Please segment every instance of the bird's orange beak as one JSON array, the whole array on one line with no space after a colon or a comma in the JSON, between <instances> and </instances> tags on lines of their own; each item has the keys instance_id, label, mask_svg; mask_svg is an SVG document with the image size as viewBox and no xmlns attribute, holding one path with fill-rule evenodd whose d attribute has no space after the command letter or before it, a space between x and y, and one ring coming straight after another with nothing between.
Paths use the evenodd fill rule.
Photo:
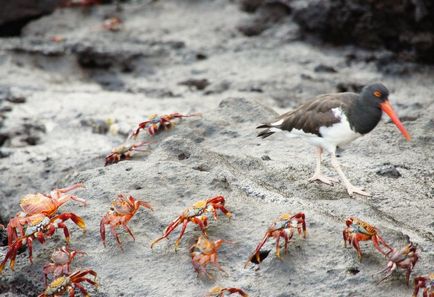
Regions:
<instances>
[{"instance_id":1,"label":"bird's orange beak","mask_svg":"<svg viewBox=\"0 0 434 297\"><path fill-rule=\"evenodd\" d=\"M389 100L387 100L380 104L380 109L381 107L382 111L386 113L391 119L401 132L405 138L409 141L411 138L409 134L397 116L390 103Z\"/></svg>"}]
</instances>

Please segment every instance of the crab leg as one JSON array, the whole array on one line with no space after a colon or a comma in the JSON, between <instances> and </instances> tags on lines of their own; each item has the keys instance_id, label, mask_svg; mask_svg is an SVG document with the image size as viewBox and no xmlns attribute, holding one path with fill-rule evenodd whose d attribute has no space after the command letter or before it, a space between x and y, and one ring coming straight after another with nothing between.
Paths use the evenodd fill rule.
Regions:
<instances>
[{"instance_id":1,"label":"crab leg","mask_svg":"<svg viewBox=\"0 0 434 297\"><path fill-rule=\"evenodd\" d=\"M105 238L106 240L105 233L105 228L106 220L104 216L100 222L100 232L101 238L103 242L104 248L106 245L106 243Z\"/></svg>"},{"instance_id":2,"label":"crab leg","mask_svg":"<svg viewBox=\"0 0 434 297\"><path fill-rule=\"evenodd\" d=\"M165 230L162 237L159 238L155 240L151 243L151 249L152 249L154 245L163 239L168 237L173 230L181 223L181 217L178 217L175 221L171 222L167 228Z\"/></svg>"},{"instance_id":3,"label":"crab leg","mask_svg":"<svg viewBox=\"0 0 434 297\"><path fill-rule=\"evenodd\" d=\"M116 239L117 242L119 247L120 247L121 250L123 250L122 244L119 237L118 233L116 231L114 226L110 225L110 228L111 232Z\"/></svg>"},{"instance_id":4,"label":"crab leg","mask_svg":"<svg viewBox=\"0 0 434 297\"><path fill-rule=\"evenodd\" d=\"M175 243L175 250L177 249L181 240L181 239L185 232L187 225L189 221L187 220L186 219L183 223L183 225L179 236Z\"/></svg>"},{"instance_id":5,"label":"crab leg","mask_svg":"<svg viewBox=\"0 0 434 297\"><path fill-rule=\"evenodd\" d=\"M68 289L69 293L69 297L74 297L75 295L75 291L73 287L69 287ZM86 294L85 296L87 296Z\"/></svg>"},{"instance_id":6,"label":"crab leg","mask_svg":"<svg viewBox=\"0 0 434 297\"><path fill-rule=\"evenodd\" d=\"M249 258L249 259L245 264L244 268L246 268L253 256L257 256L256 257L258 264L260 261L260 257L259 252L262 247L268 239L270 237L270 233L267 231L261 242L258 245L255 250L251 255Z\"/></svg>"},{"instance_id":7,"label":"crab leg","mask_svg":"<svg viewBox=\"0 0 434 297\"><path fill-rule=\"evenodd\" d=\"M125 224L122 224L123 228L128 232L135 242L135 238L132 232L129 227Z\"/></svg>"},{"instance_id":8,"label":"crab leg","mask_svg":"<svg viewBox=\"0 0 434 297\"><path fill-rule=\"evenodd\" d=\"M75 283L74 286L79 289L83 296L89 296L87 291L81 284L77 283Z\"/></svg>"},{"instance_id":9,"label":"crab leg","mask_svg":"<svg viewBox=\"0 0 434 297\"><path fill-rule=\"evenodd\" d=\"M388 265L388 267L380 272L386 272L385 276L379 281L378 282L377 284L381 283L383 281L391 275L396 268L397 267L396 263L392 263L392 265Z\"/></svg>"},{"instance_id":10,"label":"crab leg","mask_svg":"<svg viewBox=\"0 0 434 297\"><path fill-rule=\"evenodd\" d=\"M381 253L386 256L392 252L393 250L380 236L376 235L372 237L372 240L375 248ZM386 248L390 250L386 253L381 249L379 245L380 243L386 247Z\"/></svg>"},{"instance_id":11,"label":"crab leg","mask_svg":"<svg viewBox=\"0 0 434 297\"><path fill-rule=\"evenodd\" d=\"M276 235L276 255L278 258L282 258L280 256L280 232L277 237Z\"/></svg>"}]
</instances>

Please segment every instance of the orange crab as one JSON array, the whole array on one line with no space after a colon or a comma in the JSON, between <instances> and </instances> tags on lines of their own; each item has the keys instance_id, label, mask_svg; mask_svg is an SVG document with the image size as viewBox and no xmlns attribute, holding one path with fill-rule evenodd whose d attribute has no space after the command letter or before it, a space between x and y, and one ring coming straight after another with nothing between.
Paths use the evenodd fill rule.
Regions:
<instances>
[{"instance_id":1,"label":"orange crab","mask_svg":"<svg viewBox=\"0 0 434 297\"><path fill-rule=\"evenodd\" d=\"M81 229L85 230L86 226L82 218L72 213L63 213L50 218L42 214L36 214L28 217L29 221L25 228L24 236L16 239L13 243L9 245L6 255L0 266L0 272L3 270L8 260L10 260L10 268L13 270L17 253L22 246L27 245L29 252L29 260L32 264L32 254L33 240L36 239L42 244L45 242L45 238L53 235L57 229L63 229L67 244L69 244L70 236L68 228L64 222L70 219Z\"/></svg>"},{"instance_id":2,"label":"orange crab","mask_svg":"<svg viewBox=\"0 0 434 297\"><path fill-rule=\"evenodd\" d=\"M131 159L132 155L133 157L134 152L141 152L146 151L141 149L141 148L150 143L144 142L140 142L140 143L129 145L121 145L117 147L113 148L112 152L108 155L105 158L105 166L117 163L121 161Z\"/></svg>"},{"instance_id":3,"label":"orange crab","mask_svg":"<svg viewBox=\"0 0 434 297\"><path fill-rule=\"evenodd\" d=\"M209 241L204 235L200 235L196 243L191 246L190 251L192 259L192 263L195 270L199 275L202 273L206 275L211 279L213 277L207 272L206 268L209 263L213 264L219 271L226 272L222 268L218 262L218 258L217 254L218 250L221 246L224 241L220 239L215 241Z\"/></svg>"},{"instance_id":4,"label":"orange crab","mask_svg":"<svg viewBox=\"0 0 434 297\"><path fill-rule=\"evenodd\" d=\"M281 216L270 225L262 240L258 245L255 250L250 256L248 261L246 262L245 267L251 262L258 264L262 262L268 255L269 251L261 251L261 249L266 242L270 237L274 237L276 241L276 256L280 259L280 238L283 237L285 241L284 250L287 251L289 242L292 238L294 233L294 229L297 229L299 235L306 239L307 232L306 227L305 214L301 212L294 215L287 213L282 214Z\"/></svg>"},{"instance_id":5,"label":"orange crab","mask_svg":"<svg viewBox=\"0 0 434 297\"><path fill-rule=\"evenodd\" d=\"M378 273L385 273L384 277L377 283L380 283L390 276L397 267L401 268L406 270L406 281L407 287L409 284L410 275L419 258L416 246L411 242L408 237L408 244L401 249L402 250L392 249L391 253L387 257L389 261L386 268Z\"/></svg>"},{"instance_id":6,"label":"orange crab","mask_svg":"<svg viewBox=\"0 0 434 297\"><path fill-rule=\"evenodd\" d=\"M176 219L169 224L164 231L163 236L153 241L151 245L151 249L157 243L163 239L168 237L180 224L182 224L182 228L179 236L177 240L176 239L175 249L177 249L184 233L189 222L192 222L198 225L205 236L207 237L206 230L208 223L208 219L206 215L208 212L212 212L214 218L217 220L217 209L220 209L229 219L232 215L225 207L225 200L223 196L215 196L217 197L210 198L206 200L202 200L195 203L192 207L185 209L183 213Z\"/></svg>"},{"instance_id":7,"label":"orange crab","mask_svg":"<svg viewBox=\"0 0 434 297\"><path fill-rule=\"evenodd\" d=\"M134 129L130 137L135 138L137 137L141 129L146 129L150 136L153 136L163 130L171 129L175 124L171 121L178 118L180 119L188 117L198 116L202 114L198 113L185 115L175 112L170 114L158 116L157 114L153 114L148 117L144 122L140 123L136 129Z\"/></svg>"},{"instance_id":8,"label":"orange crab","mask_svg":"<svg viewBox=\"0 0 434 297\"><path fill-rule=\"evenodd\" d=\"M411 297L417 297L420 289L423 289L423 297L434 297L434 273L430 273L429 275L419 276L414 279L414 289L413 296Z\"/></svg>"},{"instance_id":9,"label":"orange crab","mask_svg":"<svg viewBox=\"0 0 434 297\"><path fill-rule=\"evenodd\" d=\"M362 254L359 242L372 240L375 248L382 254L386 256L388 254L393 250L383 239L378 233L378 229L371 225L355 217L351 217L346 220L346 227L343 231L343 237L346 248L347 244L352 244L356 250L360 261L362 258ZM384 252L380 247L380 243L381 244L388 249L388 252Z\"/></svg>"},{"instance_id":10,"label":"orange crab","mask_svg":"<svg viewBox=\"0 0 434 297\"><path fill-rule=\"evenodd\" d=\"M33 215L41 214L48 217L52 217L57 211L60 206L71 200L79 202L85 205L87 204L86 200L73 195L67 194L66 193L78 188L84 188L84 184L78 183L67 188L55 189L49 194L43 194L39 193L35 194L29 194L23 197L20 202L21 211L13 218L9 222L7 226L8 240L8 245L12 244L18 236L25 236L23 226L27 224L31 221Z\"/></svg>"},{"instance_id":11,"label":"orange crab","mask_svg":"<svg viewBox=\"0 0 434 297\"><path fill-rule=\"evenodd\" d=\"M47 285L48 275L51 274L55 278L60 277L58 276L66 275L70 274L70 265L74 259L77 254L85 254L85 253L77 250L71 249L65 246L61 247L63 248L58 249L53 252L51 257L52 263L47 264L43 267L43 271L44 275L45 285Z\"/></svg>"},{"instance_id":12,"label":"orange crab","mask_svg":"<svg viewBox=\"0 0 434 297\"><path fill-rule=\"evenodd\" d=\"M46 288L38 297L58 297L62 296L69 291L69 296L71 297L75 296L75 288L79 289L83 296L89 296L87 290L79 283L86 282L96 287L98 286L97 281L96 283L97 273L92 270L85 270L81 271L77 271L72 274L59 277L52 281ZM93 280L86 277L84 277L89 274L95 277Z\"/></svg>"},{"instance_id":13,"label":"orange crab","mask_svg":"<svg viewBox=\"0 0 434 297\"><path fill-rule=\"evenodd\" d=\"M218 287L214 287L209 291L207 296L205 297L224 297L226 292L229 295L237 293L241 296L244 297L248 297L248 294L243 291L242 289L236 288L224 288L220 287L216 286Z\"/></svg>"},{"instance_id":14,"label":"orange crab","mask_svg":"<svg viewBox=\"0 0 434 297\"><path fill-rule=\"evenodd\" d=\"M117 226L121 226L129 233L131 237L135 240L134 236L127 224L130 220L135 214L141 206L153 210L151 206L148 202L137 200L130 195L128 199L126 199L123 194L119 194L116 200L112 202L112 206L110 210L104 215L100 222L100 233L104 246L106 245L105 238L105 225L110 225L111 231L115 237L120 248L123 249L119 236L114 228Z\"/></svg>"}]
</instances>

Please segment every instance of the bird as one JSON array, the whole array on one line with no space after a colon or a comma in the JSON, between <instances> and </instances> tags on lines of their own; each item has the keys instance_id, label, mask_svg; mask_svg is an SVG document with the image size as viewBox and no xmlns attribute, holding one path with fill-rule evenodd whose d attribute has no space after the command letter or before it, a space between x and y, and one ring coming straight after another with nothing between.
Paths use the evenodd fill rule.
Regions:
<instances>
[{"instance_id":1,"label":"bird","mask_svg":"<svg viewBox=\"0 0 434 297\"><path fill-rule=\"evenodd\" d=\"M362 188L352 185L342 170L336 156L336 149L372 131L380 121L383 112L387 114L403 135L409 141L411 137L399 119L392 107L389 100L389 91L384 84L377 82L365 86L359 94L351 92L333 93L320 95L308 101L292 111L282 114L270 122L259 125L256 129L262 129L257 136L264 139L277 132L283 132L291 138L301 138L316 147L316 165L314 173L309 182L318 181L330 185L338 182L338 180L321 174L321 164L323 152L328 152L331 157L331 164L341 179L349 195L357 194L367 196L372 196Z\"/></svg>"}]
</instances>

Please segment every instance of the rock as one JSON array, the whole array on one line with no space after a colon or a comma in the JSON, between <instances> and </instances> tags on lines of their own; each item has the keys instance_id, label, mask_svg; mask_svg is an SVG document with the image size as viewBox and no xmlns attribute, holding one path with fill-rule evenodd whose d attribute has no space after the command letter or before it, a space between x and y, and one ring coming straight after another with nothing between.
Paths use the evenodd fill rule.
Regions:
<instances>
[{"instance_id":1,"label":"rock","mask_svg":"<svg viewBox=\"0 0 434 297\"><path fill-rule=\"evenodd\" d=\"M336 44L355 44L367 48L385 48L399 54L401 56L406 56L420 62L434 63L434 19L434 2L427 0L386 0L382 2L358 0L311 0L308 5L300 5L294 12L294 18L304 32L319 36L322 40Z\"/></svg>"},{"instance_id":2,"label":"rock","mask_svg":"<svg viewBox=\"0 0 434 297\"><path fill-rule=\"evenodd\" d=\"M6 100L9 102L17 104L21 104L26 102L26 98L22 96L9 96Z\"/></svg>"},{"instance_id":3,"label":"rock","mask_svg":"<svg viewBox=\"0 0 434 297\"><path fill-rule=\"evenodd\" d=\"M62 0L40 0L36 1L30 0L15 0L13 1L2 1L2 8L0 11L0 36L15 36L20 35L22 28L30 21L53 12L62 2Z\"/></svg>"},{"instance_id":4,"label":"rock","mask_svg":"<svg viewBox=\"0 0 434 297\"><path fill-rule=\"evenodd\" d=\"M315 73L316 72L322 73L320 72L327 73L335 73L338 71L333 67L322 64L320 64L318 65L314 68Z\"/></svg>"},{"instance_id":5,"label":"rock","mask_svg":"<svg viewBox=\"0 0 434 297\"><path fill-rule=\"evenodd\" d=\"M378 175L383 176L391 178L396 178L394 179L401 177L401 174L394 165L388 164L386 164L376 171L377 176Z\"/></svg>"},{"instance_id":6,"label":"rock","mask_svg":"<svg viewBox=\"0 0 434 297\"><path fill-rule=\"evenodd\" d=\"M194 88L198 90L202 90L206 88L210 83L207 79L189 79L178 83L178 85L184 85L189 87L189 89L193 89Z\"/></svg>"},{"instance_id":7,"label":"rock","mask_svg":"<svg viewBox=\"0 0 434 297\"><path fill-rule=\"evenodd\" d=\"M262 1L264 2L257 6L255 5L249 6L249 9L253 9L253 7L257 7L253 10L255 11L255 16L251 19L249 19L236 27L239 31L246 36L250 37L260 35L264 31L269 28L274 24L291 13L291 8L286 1Z\"/></svg>"}]
</instances>

